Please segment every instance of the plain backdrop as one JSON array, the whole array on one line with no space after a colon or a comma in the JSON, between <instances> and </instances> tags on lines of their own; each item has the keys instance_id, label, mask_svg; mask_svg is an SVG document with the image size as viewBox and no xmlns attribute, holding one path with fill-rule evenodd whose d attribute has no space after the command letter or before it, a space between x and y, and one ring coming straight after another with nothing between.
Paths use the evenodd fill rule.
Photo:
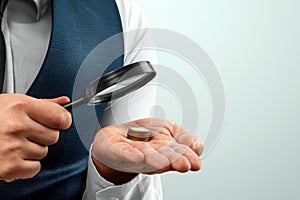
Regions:
<instances>
[{"instance_id":1,"label":"plain backdrop","mask_svg":"<svg viewBox=\"0 0 300 200\"><path fill-rule=\"evenodd\" d=\"M197 42L208 54L215 64L223 81L226 95L226 117L223 134L215 149L203 162L202 172L184 174L170 173L162 175L164 195L166 200L196 199L201 200L280 200L284 199L291 200L300 199L300 163L299 158L300 144L300 129L299 124L300 114L300 77L300 11L300 1L296 0L190 0L186 1L170 0L137 0L151 22L152 27L172 30L183 34ZM210 110L202 106L204 115L203 120L206 125ZM178 61L174 58L168 58L168 65L178 66ZM162 101L167 100L168 97L160 97ZM205 100L208 95L201 94Z\"/></svg>"}]
</instances>

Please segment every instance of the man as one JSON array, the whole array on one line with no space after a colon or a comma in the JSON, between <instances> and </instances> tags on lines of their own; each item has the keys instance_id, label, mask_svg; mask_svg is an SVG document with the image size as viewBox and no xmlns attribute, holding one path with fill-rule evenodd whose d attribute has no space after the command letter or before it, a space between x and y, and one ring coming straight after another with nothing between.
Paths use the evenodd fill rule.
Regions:
<instances>
[{"instance_id":1,"label":"man","mask_svg":"<svg viewBox=\"0 0 300 200\"><path fill-rule=\"evenodd\" d=\"M70 101L65 95L71 97L74 83L81 64L89 53L100 43L117 33L148 27L145 18L131 0L95 0L91 1L57 0L10 0L4 13L2 25L6 43L6 61L5 80L3 90L5 94L0 95L0 119L1 123L0 136L0 181L0 199L141 199L162 199L159 175L151 175L173 170L182 172L199 170L201 166L199 158L203 147L200 141L181 127L169 121L148 118L150 107L154 105L155 89L143 89L136 93L141 96L130 103L126 98L108 105L101 105L96 108L103 128L98 131L91 146L90 153L86 150L79 137L81 131L93 138L96 122L90 114L91 108L83 107L81 113L83 127L76 127L69 112L60 106ZM126 138L126 128L132 124L154 128L159 132L148 142L133 141ZM142 60L154 61L154 54L140 51L118 57L105 71L111 71L123 65ZM124 38L105 51L105 56L111 56L116 48L128 51L143 40L143 34L136 34L135 40ZM122 125L114 125L112 109L117 110L113 113L121 116L123 107L134 107L133 114L130 119L124 117ZM86 74L88 80L100 75L103 70L97 66Z\"/></svg>"}]
</instances>

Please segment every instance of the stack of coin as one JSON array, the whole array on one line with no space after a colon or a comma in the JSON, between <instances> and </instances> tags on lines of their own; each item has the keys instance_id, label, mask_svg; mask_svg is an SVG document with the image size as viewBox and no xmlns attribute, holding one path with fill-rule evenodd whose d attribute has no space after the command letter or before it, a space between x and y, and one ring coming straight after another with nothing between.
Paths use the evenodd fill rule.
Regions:
<instances>
[{"instance_id":1,"label":"stack of coin","mask_svg":"<svg viewBox=\"0 0 300 200\"><path fill-rule=\"evenodd\" d=\"M144 127L136 126L130 126L129 128L128 126L127 138L135 141L141 141L148 142L151 138L152 135L151 130L148 129Z\"/></svg>"}]
</instances>

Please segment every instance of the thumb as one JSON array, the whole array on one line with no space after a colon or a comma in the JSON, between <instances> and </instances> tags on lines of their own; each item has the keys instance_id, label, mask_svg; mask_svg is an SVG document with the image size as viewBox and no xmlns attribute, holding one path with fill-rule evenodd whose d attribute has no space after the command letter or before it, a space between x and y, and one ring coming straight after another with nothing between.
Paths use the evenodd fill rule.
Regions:
<instances>
[{"instance_id":1,"label":"thumb","mask_svg":"<svg viewBox=\"0 0 300 200\"><path fill-rule=\"evenodd\" d=\"M59 97L51 99L43 99L43 100L55 103L62 105L67 103L71 101L70 100L69 98L65 96L60 96L62 97Z\"/></svg>"}]
</instances>

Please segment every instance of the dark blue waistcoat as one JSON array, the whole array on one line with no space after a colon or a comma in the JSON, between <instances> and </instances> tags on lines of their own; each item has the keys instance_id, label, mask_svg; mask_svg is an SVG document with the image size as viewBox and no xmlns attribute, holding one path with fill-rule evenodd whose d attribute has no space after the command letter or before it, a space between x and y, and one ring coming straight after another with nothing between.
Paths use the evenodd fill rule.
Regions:
<instances>
[{"instance_id":1,"label":"dark blue waistcoat","mask_svg":"<svg viewBox=\"0 0 300 200\"><path fill-rule=\"evenodd\" d=\"M37 98L51 98L65 95L72 97L73 85L78 71L82 63L91 50L106 39L122 31L121 21L118 9L114 0L53 0L53 24L52 33L47 55L39 73L27 94ZM49 147L49 152L46 158L41 161L42 169L38 175L31 179L23 180L18 180L11 183L0 182L0 200L8 200L12 199L29 200L35 199L48 200L60 200L81 199L85 186L86 175L88 159L88 151L82 143L73 122L70 129L61 132L59 142L54 145ZM81 112L83 116L83 121L86 125L83 131L90 135L90 141L92 141L96 127L95 117L89 115L91 107L83 106ZM91 81L100 76L103 69L99 70L101 63L91 68L86 74L86 80ZM123 38L104 51L106 55L99 55L103 57L108 56L117 50L123 49ZM119 56L105 71L107 72L115 69L123 65L123 56ZM106 105L101 105L96 107L98 117L100 117Z\"/></svg>"}]
</instances>

